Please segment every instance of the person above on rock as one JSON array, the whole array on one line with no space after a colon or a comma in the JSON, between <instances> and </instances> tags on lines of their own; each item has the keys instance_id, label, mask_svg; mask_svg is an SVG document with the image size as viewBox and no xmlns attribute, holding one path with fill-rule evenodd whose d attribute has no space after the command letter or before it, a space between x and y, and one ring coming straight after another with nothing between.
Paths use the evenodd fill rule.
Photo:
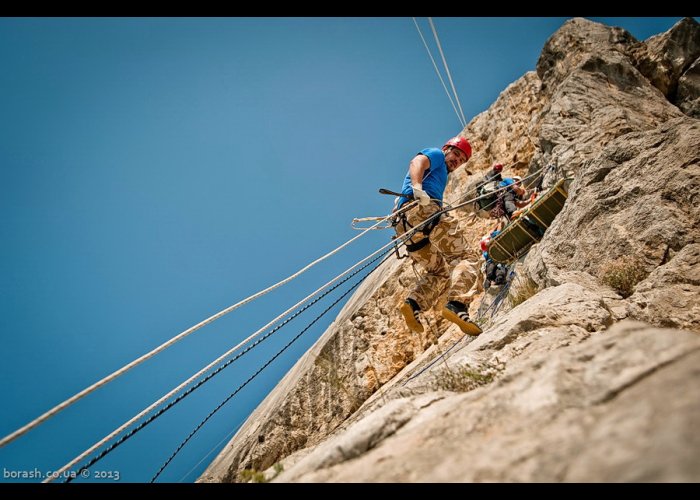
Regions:
<instances>
[{"instance_id":1,"label":"person above on rock","mask_svg":"<svg viewBox=\"0 0 700 500\"><path fill-rule=\"evenodd\" d=\"M502 229L513 217L514 212L519 208L523 208L529 204L530 200L526 198L526 191L522 184L522 179L519 175L512 178L506 178L499 183L499 189L504 188L499 194L496 205L491 211L491 217L498 219L501 223L499 229Z\"/></svg>"},{"instance_id":2,"label":"person above on rock","mask_svg":"<svg viewBox=\"0 0 700 500\"><path fill-rule=\"evenodd\" d=\"M501 173L503 169L503 165L499 163L495 163L489 171L484 177L483 182L498 181L503 181Z\"/></svg>"},{"instance_id":3,"label":"person above on rock","mask_svg":"<svg viewBox=\"0 0 700 500\"><path fill-rule=\"evenodd\" d=\"M506 281L507 269L503 264L494 262L489 255L488 251L491 240L497 236L501 232L497 229L490 232L480 240L480 245L484 259L483 270L484 278L483 288L487 291L492 285L499 286L503 285Z\"/></svg>"},{"instance_id":4,"label":"person above on rock","mask_svg":"<svg viewBox=\"0 0 700 500\"><path fill-rule=\"evenodd\" d=\"M498 193L497 191L498 183L502 180L501 173L504 165L496 162L493 166L476 185L476 190L477 198L475 202L475 211L481 211L488 212L494 207L497 200Z\"/></svg>"},{"instance_id":5,"label":"person above on rock","mask_svg":"<svg viewBox=\"0 0 700 500\"><path fill-rule=\"evenodd\" d=\"M442 310L442 315L459 326L465 333L478 334L481 330L469 321L468 306L474 295L467 293L477 279L477 257L458 228L457 221L449 212L430 219L434 215L441 210L443 196L449 174L455 171L468 161L472 153L470 144L465 138L458 136L447 141L442 148L427 148L420 151L411 161L403 185L397 206L398 210L412 198L418 202L415 206L395 216L393 222L398 237L425 221L431 219L421 229L413 233L406 246L413 263L420 265L425 271L400 307L400 311L410 329L418 333L424 330L418 315L433 306L447 285L447 303Z\"/></svg>"}]
</instances>

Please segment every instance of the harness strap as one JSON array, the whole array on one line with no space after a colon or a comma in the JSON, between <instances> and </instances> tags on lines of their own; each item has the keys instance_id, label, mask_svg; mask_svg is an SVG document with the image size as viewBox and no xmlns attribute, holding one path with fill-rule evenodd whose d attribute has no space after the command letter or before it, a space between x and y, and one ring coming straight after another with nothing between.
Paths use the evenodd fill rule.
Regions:
<instances>
[{"instance_id":1,"label":"harness strap","mask_svg":"<svg viewBox=\"0 0 700 500\"><path fill-rule=\"evenodd\" d=\"M417 242L413 242L413 235L405 245L408 252L415 252L420 250L430 243L429 236L432 231L438 224L443 214L440 214L423 227L418 233L422 233L425 237ZM404 232L406 232L414 227L414 226L409 223L405 213L401 213L397 218L394 225L398 225L400 221L403 225Z\"/></svg>"},{"instance_id":2,"label":"harness strap","mask_svg":"<svg viewBox=\"0 0 700 500\"><path fill-rule=\"evenodd\" d=\"M423 238L423 239L416 243L408 243L405 245L408 252L415 252L422 249L423 248L428 245L430 241L428 236L427 236Z\"/></svg>"}]
</instances>

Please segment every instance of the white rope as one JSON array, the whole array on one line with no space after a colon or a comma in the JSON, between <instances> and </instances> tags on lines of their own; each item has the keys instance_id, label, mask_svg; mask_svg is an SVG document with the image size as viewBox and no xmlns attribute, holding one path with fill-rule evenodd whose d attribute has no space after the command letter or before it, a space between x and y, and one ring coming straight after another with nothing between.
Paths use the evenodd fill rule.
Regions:
<instances>
[{"instance_id":1,"label":"white rope","mask_svg":"<svg viewBox=\"0 0 700 500\"><path fill-rule=\"evenodd\" d=\"M429 22L443 62L450 84L454 94L455 99L459 108L464 126L466 126L466 121L452 78L438 37L437 32L431 17L428 17Z\"/></svg>"},{"instance_id":2,"label":"white rope","mask_svg":"<svg viewBox=\"0 0 700 500\"><path fill-rule=\"evenodd\" d=\"M258 292L215 314L182 332L154 349L131 362L52 408L27 424L11 433L0 440L0 447L4 446L18 438L84 397L176 343L197 330L248 303L291 281L312 267L333 255L350 244L395 214L389 214L381 220L335 249L309 264L295 273L263 290Z\"/></svg>"},{"instance_id":3,"label":"white rope","mask_svg":"<svg viewBox=\"0 0 700 500\"><path fill-rule=\"evenodd\" d=\"M457 116L459 121L463 128L466 126L466 123L460 115L450 94L429 48L415 17L412 18L418 32L435 70L438 77Z\"/></svg>"},{"instance_id":4,"label":"white rope","mask_svg":"<svg viewBox=\"0 0 700 500\"><path fill-rule=\"evenodd\" d=\"M456 204L455 208L459 208L469 203L482 199L487 198L502 191L504 191L510 188L510 185L508 185L495 189L489 193L482 195L472 199L461 202L459 200L467 195L470 191L457 196L457 198L451 203ZM541 172L545 167L541 167L541 168L534 171L530 174L526 176L521 178L521 185L525 186L525 181L535 176Z\"/></svg>"},{"instance_id":5,"label":"white rope","mask_svg":"<svg viewBox=\"0 0 700 500\"><path fill-rule=\"evenodd\" d=\"M51 482L66 471L113 438L178 392L225 359L262 333L272 325L320 292L362 264L387 248L394 245L396 241L391 241L379 249L334 278L282 313L225 353L173 389L154 403L126 422L62 467L54 474L47 478L42 482ZM409 232L405 233L407 239L414 232L420 229L422 225L418 225ZM387 217L395 216L394 212Z\"/></svg>"},{"instance_id":6,"label":"white rope","mask_svg":"<svg viewBox=\"0 0 700 500\"><path fill-rule=\"evenodd\" d=\"M372 216L372 217L357 218L353 218L352 223L362 222L383 220L384 218L383 216L377 217Z\"/></svg>"}]
</instances>

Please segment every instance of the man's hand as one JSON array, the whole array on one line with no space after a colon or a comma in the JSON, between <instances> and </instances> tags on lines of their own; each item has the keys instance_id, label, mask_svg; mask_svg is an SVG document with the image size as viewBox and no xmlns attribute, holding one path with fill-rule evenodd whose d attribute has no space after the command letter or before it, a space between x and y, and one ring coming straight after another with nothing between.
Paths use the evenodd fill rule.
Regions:
<instances>
[{"instance_id":1,"label":"man's hand","mask_svg":"<svg viewBox=\"0 0 700 500\"><path fill-rule=\"evenodd\" d=\"M419 204L423 206L426 206L430 204L431 200L430 196L422 189L422 184L413 184L412 187L413 191L414 199L418 200Z\"/></svg>"}]
</instances>

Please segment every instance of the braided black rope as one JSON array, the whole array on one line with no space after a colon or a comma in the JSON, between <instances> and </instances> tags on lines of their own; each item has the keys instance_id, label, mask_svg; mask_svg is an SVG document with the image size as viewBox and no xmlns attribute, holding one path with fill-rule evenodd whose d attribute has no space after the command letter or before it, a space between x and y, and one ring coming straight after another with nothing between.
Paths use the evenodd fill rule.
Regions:
<instances>
[{"instance_id":1,"label":"braided black rope","mask_svg":"<svg viewBox=\"0 0 700 500\"><path fill-rule=\"evenodd\" d=\"M229 401L287 349L337 304L357 287L375 270L387 259L385 258L338 298L292 339L279 351L252 375L229 395L200 422L180 444L151 479L150 482L153 483L194 435L205 425L207 421L225 405Z\"/></svg>"},{"instance_id":2,"label":"braided black rope","mask_svg":"<svg viewBox=\"0 0 700 500\"><path fill-rule=\"evenodd\" d=\"M75 475L70 474L64 482L66 483L71 482L76 477L80 476L81 472L88 469L111 452L190 394L235 361L239 359L244 355L314 304L333 291L363 270L393 250L391 247L350 274L345 278L311 301L295 312L274 328L251 344L231 359L227 361L185 391L179 396L121 437L111 445L94 457L77 471Z\"/></svg>"}]
</instances>

